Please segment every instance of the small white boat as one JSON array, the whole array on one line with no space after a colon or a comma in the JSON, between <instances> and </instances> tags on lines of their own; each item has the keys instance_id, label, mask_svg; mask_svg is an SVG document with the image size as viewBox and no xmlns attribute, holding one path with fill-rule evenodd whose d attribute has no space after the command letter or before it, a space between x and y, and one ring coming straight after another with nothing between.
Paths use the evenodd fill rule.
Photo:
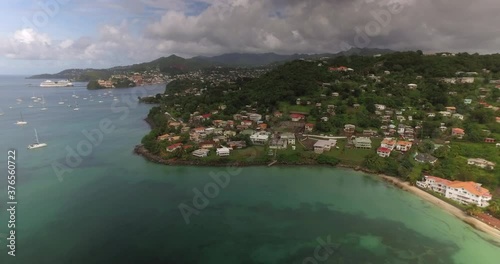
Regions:
<instances>
[{"instance_id":1,"label":"small white boat","mask_svg":"<svg viewBox=\"0 0 500 264\"><path fill-rule=\"evenodd\" d=\"M19 113L21 114L21 120L16 122L16 125L26 125L27 123L28 122L24 121L22 114L23 113Z\"/></svg>"},{"instance_id":2,"label":"small white boat","mask_svg":"<svg viewBox=\"0 0 500 264\"><path fill-rule=\"evenodd\" d=\"M43 95L42 96L42 106L41 111L44 111L48 109L45 107L45 101Z\"/></svg>"},{"instance_id":3,"label":"small white boat","mask_svg":"<svg viewBox=\"0 0 500 264\"><path fill-rule=\"evenodd\" d=\"M31 108L34 106L32 105L27 106L30 108Z\"/></svg>"},{"instance_id":4,"label":"small white boat","mask_svg":"<svg viewBox=\"0 0 500 264\"><path fill-rule=\"evenodd\" d=\"M28 149L35 149L43 147L45 147L48 145L45 143L40 143L38 137L36 129L34 129L35 132L36 142L29 145L28 144Z\"/></svg>"},{"instance_id":5,"label":"small white boat","mask_svg":"<svg viewBox=\"0 0 500 264\"><path fill-rule=\"evenodd\" d=\"M103 103L103 101L98 101L99 103Z\"/></svg>"},{"instance_id":6,"label":"small white boat","mask_svg":"<svg viewBox=\"0 0 500 264\"><path fill-rule=\"evenodd\" d=\"M75 100L75 108L72 110L76 111L80 110L79 109L78 105Z\"/></svg>"}]
</instances>

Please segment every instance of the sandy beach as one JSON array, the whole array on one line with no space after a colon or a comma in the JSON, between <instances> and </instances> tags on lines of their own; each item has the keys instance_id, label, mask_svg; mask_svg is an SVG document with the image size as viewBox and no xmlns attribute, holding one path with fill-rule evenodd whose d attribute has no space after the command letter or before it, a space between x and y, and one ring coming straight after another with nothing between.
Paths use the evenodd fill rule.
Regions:
<instances>
[{"instance_id":1,"label":"sandy beach","mask_svg":"<svg viewBox=\"0 0 500 264\"><path fill-rule=\"evenodd\" d=\"M385 180L399 187L404 190L412 193L423 199L432 203L443 209L447 212L457 217L468 224L475 228L488 234L494 238L496 242L500 244L500 230L496 229L493 227L473 217L468 215L464 212L458 208L422 190L415 186L411 186L409 183L405 182L400 179L393 177L385 175L378 175Z\"/></svg>"}]
</instances>

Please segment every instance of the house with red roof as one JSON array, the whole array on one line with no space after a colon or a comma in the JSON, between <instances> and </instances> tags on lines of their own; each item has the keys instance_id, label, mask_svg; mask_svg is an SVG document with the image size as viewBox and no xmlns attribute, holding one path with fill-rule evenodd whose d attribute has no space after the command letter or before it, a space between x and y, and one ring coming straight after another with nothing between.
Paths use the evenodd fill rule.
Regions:
<instances>
[{"instance_id":1,"label":"house with red roof","mask_svg":"<svg viewBox=\"0 0 500 264\"><path fill-rule=\"evenodd\" d=\"M305 131L310 132L312 132L314 128L314 124L310 123L306 123L308 124L305 124Z\"/></svg>"},{"instance_id":2,"label":"house with red roof","mask_svg":"<svg viewBox=\"0 0 500 264\"><path fill-rule=\"evenodd\" d=\"M464 129L460 128L452 128L452 133L451 135L460 139L462 139L465 134L465 133Z\"/></svg>"},{"instance_id":3,"label":"house with red roof","mask_svg":"<svg viewBox=\"0 0 500 264\"><path fill-rule=\"evenodd\" d=\"M201 149L210 149L215 148L215 142L211 141L207 141L200 143L199 146Z\"/></svg>"},{"instance_id":4,"label":"house with red roof","mask_svg":"<svg viewBox=\"0 0 500 264\"><path fill-rule=\"evenodd\" d=\"M241 120L241 125L244 126L248 126L246 127L252 126L253 122L250 120L243 120L242 122Z\"/></svg>"},{"instance_id":5,"label":"house with red roof","mask_svg":"<svg viewBox=\"0 0 500 264\"><path fill-rule=\"evenodd\" d=\"M350 69L344 66L340 66L338 67L329 67L329 71L344 72L348 71Z\"/></svg>"},{"instance_id":6,"label":"house with red roof","mask_svg":"<svg viewBox=\"0 0 500 264\"><path fill-rule=\"evenodd\" d=\"M201 115L201 119L204 120L209 120L211 118L212 114L210 113L206 114Z\"/></svg>"},{"instance_id":7,"label":"house with red roof","mask_svg":"<svg viewBox=\"0 0 500 264\"><path fill-rule=\"evenodd\" d=\"M168 146L166 150L168 151L166 152L173 152L178 149L182 149L180 148L184 145L181 143L178 143Z\"/></svg>"},{"instance_id":8,"label":"house with red roof","mask_svg":"<svg viewBox=\"0 0 500 264\"><path fill-rule=\"evenodd\" d=\"M391 149L382 147L379 147L377 150L377 154L381 157L389 157L391 152Z\"/></svg>"},{"instance_id":9,"label":"house with red roof","mask_svg":"<svg viewBox=\"0 0 500 264\"><path fill-rule=\"evenodd\" d=\"M305 115L301 114L293 113L294 114L290 114L290 117L292 121L297 122L305 119Z\"/></svg>"},{"instance_id":10,"label":"house with red roof","mask_svg":"<svg viewBox=\"0 0 500 264\"><path fill-rule=\"evenodd\" d=\"M484 142L487 143L494 143L497 141L493 138L485 138Z\"/></svg>"}]
</instances>

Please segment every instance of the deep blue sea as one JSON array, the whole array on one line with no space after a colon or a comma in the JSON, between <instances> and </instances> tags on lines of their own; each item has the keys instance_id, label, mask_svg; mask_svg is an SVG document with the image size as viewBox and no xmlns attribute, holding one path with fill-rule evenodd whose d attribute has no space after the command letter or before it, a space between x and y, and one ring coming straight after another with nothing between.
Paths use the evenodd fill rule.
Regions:
<instances>
[{"instance_id":1,"label":"deep blue sea","mask_svg":"<svg viewBox=\"0 0 500 264\"><path fill-rule=\"evenodd\" d=\"M180 167L153 164L132 153L133 148L149 130L145 118L152 105L137 104L137 97L164 92L164 85L122 89L88 91L83 82L67 88L40 88L39 83L44 80L28 80L21 76L0 76L0 145L0 238L0 263L173 263L180 264L203 263L409 263L461 263L500 264L500 247L491 242L488 236L476 230L433 205L383 182L376 177L352 171L322 167L283 168L277 167L226 168ZM9 216L7 210L7 149L15 149L17 173L16 192L16 257L8 256ZM49 144L44 148L28 151L26 147L35 140L34 128L38 133L40 141ZM29 123L24 126L14 125L22 116ZM43 97L45 104L34 102L31 97ZM78 103L79 111L73 110Z\"/></svg>"}]
</instances>

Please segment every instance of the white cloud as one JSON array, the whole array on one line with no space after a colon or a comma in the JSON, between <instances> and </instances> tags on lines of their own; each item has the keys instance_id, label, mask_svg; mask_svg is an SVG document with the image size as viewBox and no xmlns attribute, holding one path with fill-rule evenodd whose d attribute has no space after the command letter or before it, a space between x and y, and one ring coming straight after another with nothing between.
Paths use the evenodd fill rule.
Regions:
<instances>
[{"instance_id":1,"label":"white cloud","mask_svg":"<svg viewBox=\"0 0 500 264\"><path fill-rule=\"evenodd\" d=\"M365 30L368 25L384 24L370 40L368 47L405 49L498 52L500 31L497 0L484 0L479 4L464 0L319 0L312 1L294 0L204 0L208 7L195 16L189 12L198 8L192 1L176 0L165 1L155 0L124 0L116 8L130 17L119 22L103 24L95 30L96 35L61 39L27 28L16 31L6 38L0 39L0 53L11 59L36 60L78 60L84 63L113 66L151 60L161 56L176 54L183 56L212 55L230 52L320 53L327 52L338 52L340 44L344 41L354 46L357 35L355 28ZM144 11L147 6L152 14L162 13L157 17L142 17L136 15ZM388 5L400 3L401 13L390 13ZM100 4L113 4L113 1L104 1Z\"/></svg>"}]
</instances>

